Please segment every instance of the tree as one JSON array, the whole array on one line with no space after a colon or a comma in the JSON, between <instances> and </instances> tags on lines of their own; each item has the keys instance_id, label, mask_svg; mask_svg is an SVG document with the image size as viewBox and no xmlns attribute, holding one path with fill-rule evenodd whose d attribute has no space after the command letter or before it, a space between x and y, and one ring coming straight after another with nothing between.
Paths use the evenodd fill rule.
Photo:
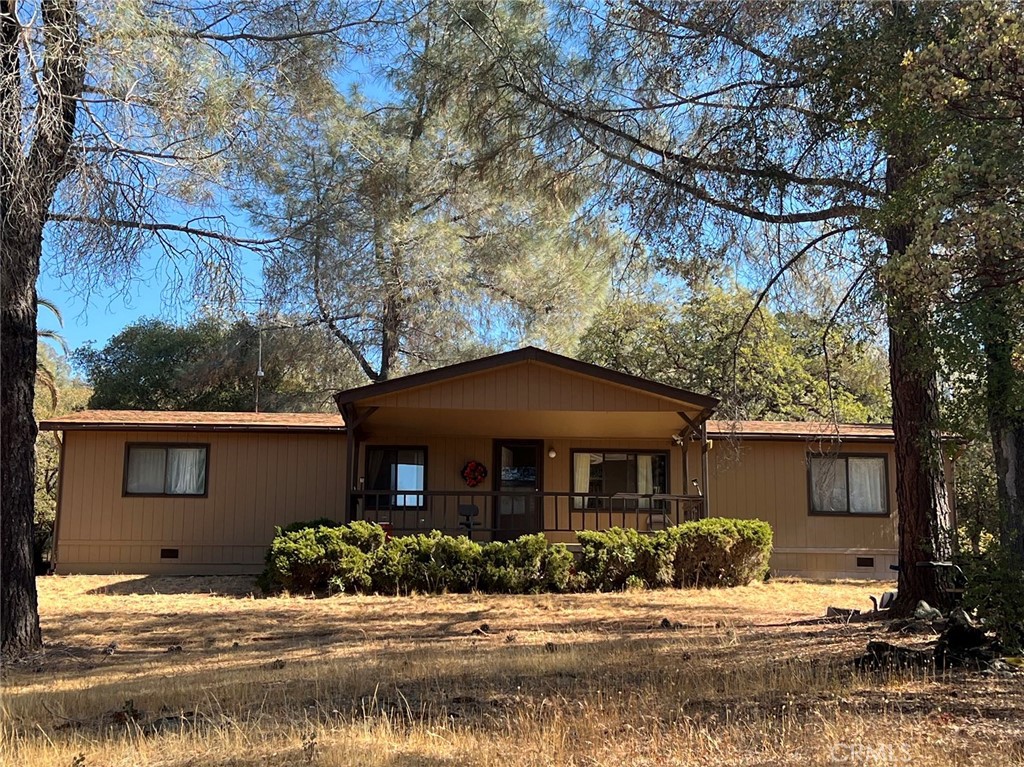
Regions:
<instances>
[{"instance_id":1,"label":"tree","mask_svg":"<svg viewBox=\"0 0 1024 767\"><path fill-rule=\"evenodd\" d=\"M803 313L774 313L765 307L756 308L753 319L747 320L757 297L749 291L737 290L730 293L712 287L680 301L671 295L654 295L644 300L620 300L611 302L581 339L579 355L583 360L684 388L708 393L720 398L719 414L736 419L817 420L855 422L886 421L890 418L885 357L882 349L856 338L848 327L832 327L828 346L833 354L825 366L820 323Z\"/></svg>"},{"instance_id":2,"label":"tree","mask_svg":"<svg viewBox=\"0 0 1024 767\"><path fill-rule=\"evenodd\" d=\"M88 407L103 409L224 411L252 411L257 405L256 395L257 371L265 373L259 383L259 409L267 412L318 409L330 401L330 394L358 381L358 373L350 366L340 366L320 326L295 327L278 323L265 330L244 320L229 324L213 319L199 319L181 327L153 318L130 325L110 339L100 350L88 345L75 352L74 359L83 368L93 388Z\"/></svg>"},{"instance_id":3,"label":"tree","mask_svg":"<svg viewBox=\"0 0 1024 767\"><path fill-rule=\"evenodd\" d=\"M100 4L83 8L77 0L40 0L37 4L0 0L0 363L3 395L0 407L0 480L4 489L0 527L0 652L17 655L38 648L41 641L32 568L35 421L33 411L36 364L36 285L45 232L56 253L64 254L81 284L91 277L119 281L152 244L177 261L176 270L216 286L205 293L214 297L239 286L232 256L235 249L264 247L269 243L237 231L223 214L209 211L219 200L223 166L258 142L259 127L294 96L315 93L345 50L345 35L363 25L375 9L318 1L240 0L209 4L151 2Z\"/></svg>"},{"instance_id":4,"label":"tree","mask_svg":"<svg viewBox=\"0 0 1024 767\"><path fill-rule=\"evenodd\" d=\"M357 90L324 95L313 110L301 104L278 141L271 142L245 168L256 183L245 203L271 230L284 236L285 246L268 265L268 282L277 308L291 314L304 313L323 321L370 381L382 381L403 370L437 366L490 349L531 342L568 351L606 294L612 266L621 258L623 243L601 218L589 215L584 207L593 185L577 173L556 169L529 141L531 126L508 112L507 97L493 87L492 72L477 68L486 53L471 25L487 18L462 5L429 4L402 28L383 68L383 94L371 101ZM506 32L529 42L532 15L496 6L492 12L501 16Z\"/></svg>"},{"instance_id":5,"label":"tree","mask_svg":"<svg viewBox=\"0 0 1024 767\"><path fill-rule=\"evenodd\" d=\"M943 359L951 378L978 389L992 448L1000 521L1000 544L1016 583L1006 588L1019 595L1024 571L1024 226L1024 187L1020 178L1024 162L1024 14L1019 5L992 0L960 7L953 26L931 44L908 59L907 100L920 100L932 113L933 159L918 181L918 194L924 203L927 225L918 229L912 251L938 308L947 351Z\"/></svg>"},{"instance_id":6,"label":"tree","mask_svg":"<svg viewBox=\"0 0 1024 767\"><path fill-rule=\"evenodd\" d=\"M705 272L741 241L765 274L765 295L802 261L818 258L837 277L846 277L850 293L871 292L886 312L894 427L900 540L900 609L937 595L935 572L912 564L948 553L949 510L941 465L934 313L930 293L911 277L916 259L908 252L923 217L912 190L935 150L928 133L929 110L903 98L906 55L927 45L951 20L958 3L852 2L842 4L671 2L639 0L605 10L570 3L551 43L563 53L557 65L534 68L499 31L491 35L493 51L505 62L506 87L522 96L524 109L533 107L552 142L561 139L567 163L606 161L619 184L613 204L627 208L654 245L674 248L661 258L685 265L690 272Z\"/></svg>"}]
</instances>

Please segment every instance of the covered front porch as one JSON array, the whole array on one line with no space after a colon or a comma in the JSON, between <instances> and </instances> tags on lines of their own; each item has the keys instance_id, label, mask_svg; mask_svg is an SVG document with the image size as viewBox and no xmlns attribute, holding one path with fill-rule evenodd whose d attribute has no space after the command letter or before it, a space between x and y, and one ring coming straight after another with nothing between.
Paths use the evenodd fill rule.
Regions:
<instances>
[{"instance_id":1,"label":"covered front porch","mask_svg":"<svg viewBox=\"0 0 1024 767\"><path fill-rule=\"evenodd\" d=\"M707 515L707 439L704 424L716 403L713 399L592 366L535 349L525 349L341 393L336 397L347 427L347 518L381 523L398 535L435 530L450 534L467 534L477 540L502 540L542 532L552 541L574 542L576 531L623 527L652 532Z\"/></svg>"}]
</instances>

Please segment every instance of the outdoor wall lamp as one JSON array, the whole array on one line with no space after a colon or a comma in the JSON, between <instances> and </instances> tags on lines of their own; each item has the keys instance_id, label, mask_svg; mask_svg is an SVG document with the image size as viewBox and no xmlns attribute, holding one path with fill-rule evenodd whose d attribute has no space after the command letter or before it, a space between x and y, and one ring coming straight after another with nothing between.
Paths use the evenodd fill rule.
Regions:
<instances>
[{"instance_id":1,"label":"outdoor wall lamp","mask_svg":"<svg viewBox=\"0 0 1024 767\"><path fill-rule=\"evenodd\" d=\"M554 447L551 447L548 451L548 457L552 459L556 458L557 454L557 453Z\"/></svg>"}]
</instances>

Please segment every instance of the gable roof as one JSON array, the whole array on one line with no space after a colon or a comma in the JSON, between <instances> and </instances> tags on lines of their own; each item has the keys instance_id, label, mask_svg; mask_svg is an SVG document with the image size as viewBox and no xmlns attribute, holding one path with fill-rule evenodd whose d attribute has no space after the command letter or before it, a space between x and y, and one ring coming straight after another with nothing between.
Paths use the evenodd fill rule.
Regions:
<instances>
[{"instance_id":1,"label":"gable roof","mask_svg":"<svg viewBox=\"0 0 1024 767\"><path fill-rule=\"evenodd\" d=\"M848 424L828 422L754 421L740 421L708 420L707 425L708 435L724 438L792 440L818 440L841 439L861 441L894 441L894 433L891 424Z\"/></svg>"},{"instance_id":2,"label":"gable roof","mask_svg":"<svg viewBox=\"0 0 1024 767\"><path fill-rule=\"evenodd\" d=\"M581 361L531 346L472 360L339 392L334 396L339 407L369 398L442 382L465 376L532 361L621 386L627 387L701 408L710 411L718 404L718 399Z\"/></svg>"},{"instance_id":3,"label":"gable roof","mask_svg":"<svg viewBox=\"0 0 1024 767\"><path fill-rule=\"evenodd\" d=\"M41 421L39 429L53 431L76 430L206 431L240 431L339 432L344 431L344 421L338 413L266 413L232 412L97 410L87 410Z\"/></svg>"}]
</instances>

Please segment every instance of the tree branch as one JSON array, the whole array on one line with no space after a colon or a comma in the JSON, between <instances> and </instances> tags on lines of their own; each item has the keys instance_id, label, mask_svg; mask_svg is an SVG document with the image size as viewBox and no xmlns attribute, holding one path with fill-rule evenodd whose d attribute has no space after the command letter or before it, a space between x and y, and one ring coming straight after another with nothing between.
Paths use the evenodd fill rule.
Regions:
<instances>
[{"instance_id":1,"label":"tree branch","mask_svg":"<svg viewBox=\"0 0 1024 767\"><path fill-rule=\"evenodd\" d=\"M66 214L54 212L47 215L47 221L67 223L78 223L102 227L123 228L155 233L177 233L198 238L219 241L233 246L249 248L256 250L278 244L284 237L268 238L246 238L219 231L194 226L190 224L175 224L164 222L150 222Z\"/></svg>"},{"instance_id":2,"label":"tree branch","mask_svg":"<svg viewBox=\"0 0 1024 767\"><path fill-rule=\"evenodd\" d=\"M735 164L723 164L710 162L654 145L629 132L596 117L558 102L538 92L530 92L522 86L507 81L508 86L530 99L536 101L561 116L589 126L601 132L627 142L637 149L647 152L691 170L763 180L779 181L807 187L839 188L873 198L879 196L880 191L855 180L838 177L806 177L780 167L770 168L753 168ZM590 144L600 151L607 153L611 151L591 139Z\"/></svg>"},{"instance_id":3,"label":"tree branch","mask_svg":"<svg viewBox=\"0 0 1024 767\"><path fill-rule=\"evenodd\" d=\"M234 42L267 43L286 42L313 37L320 37L332 35L348 28L352 28L375 21L383 5L383 0L379 0L373 11L365 18L353 21L344 21L328 27L276 34L262 34L243 32L219 34L201 30L176 33L172 36L206 41L227 43Z\"/></svg>"},{"instance_id":4,"label":"tree branch","mask_svg":"<svg viewBox=\"0 0 1024 767\"><path fill-rule=\"evenodd\" d=\"M69 159L69 149L73 138L77 114L77 98L81 95L85 77L85 62L83 44L76 6L72 0L45 0L41 3L43 24L44 58L33 129L34 141L29 152L27 168L41 211L47 209L59 183L73 169Z\"/></svg>"},{"instance_id":5,"label":"tree branch","mask_svg":"<svg viewBox=\"0 0 1024 767\"><path fill-rule=\"evenodd\" d=\"M374 382L382 380L381 373L372 367L354 340L340 328L327 309L327 302L323 292L320 276L320 256L319 249L314 247L312 273L314 295L322 321L349 351L367 377Z\"/></svg>"},{"instance_id":6,"label":"tree branch","mask_svg":"<svg viewBox=\"0 0 1024 767\"><path fill-rule=\"evenodd\" d=\"M745 317L736 334L736 340L732 352L734 378L738 361L739 343L750 322L758 311L771 290L787 271L791 268L807 253L822 242L838 234L843 234L856 230L854 226L847 226L829 231L813 239L797 251L773 274L764 287L758 294L752 307Z\"/></svg>"}]
</instances>

